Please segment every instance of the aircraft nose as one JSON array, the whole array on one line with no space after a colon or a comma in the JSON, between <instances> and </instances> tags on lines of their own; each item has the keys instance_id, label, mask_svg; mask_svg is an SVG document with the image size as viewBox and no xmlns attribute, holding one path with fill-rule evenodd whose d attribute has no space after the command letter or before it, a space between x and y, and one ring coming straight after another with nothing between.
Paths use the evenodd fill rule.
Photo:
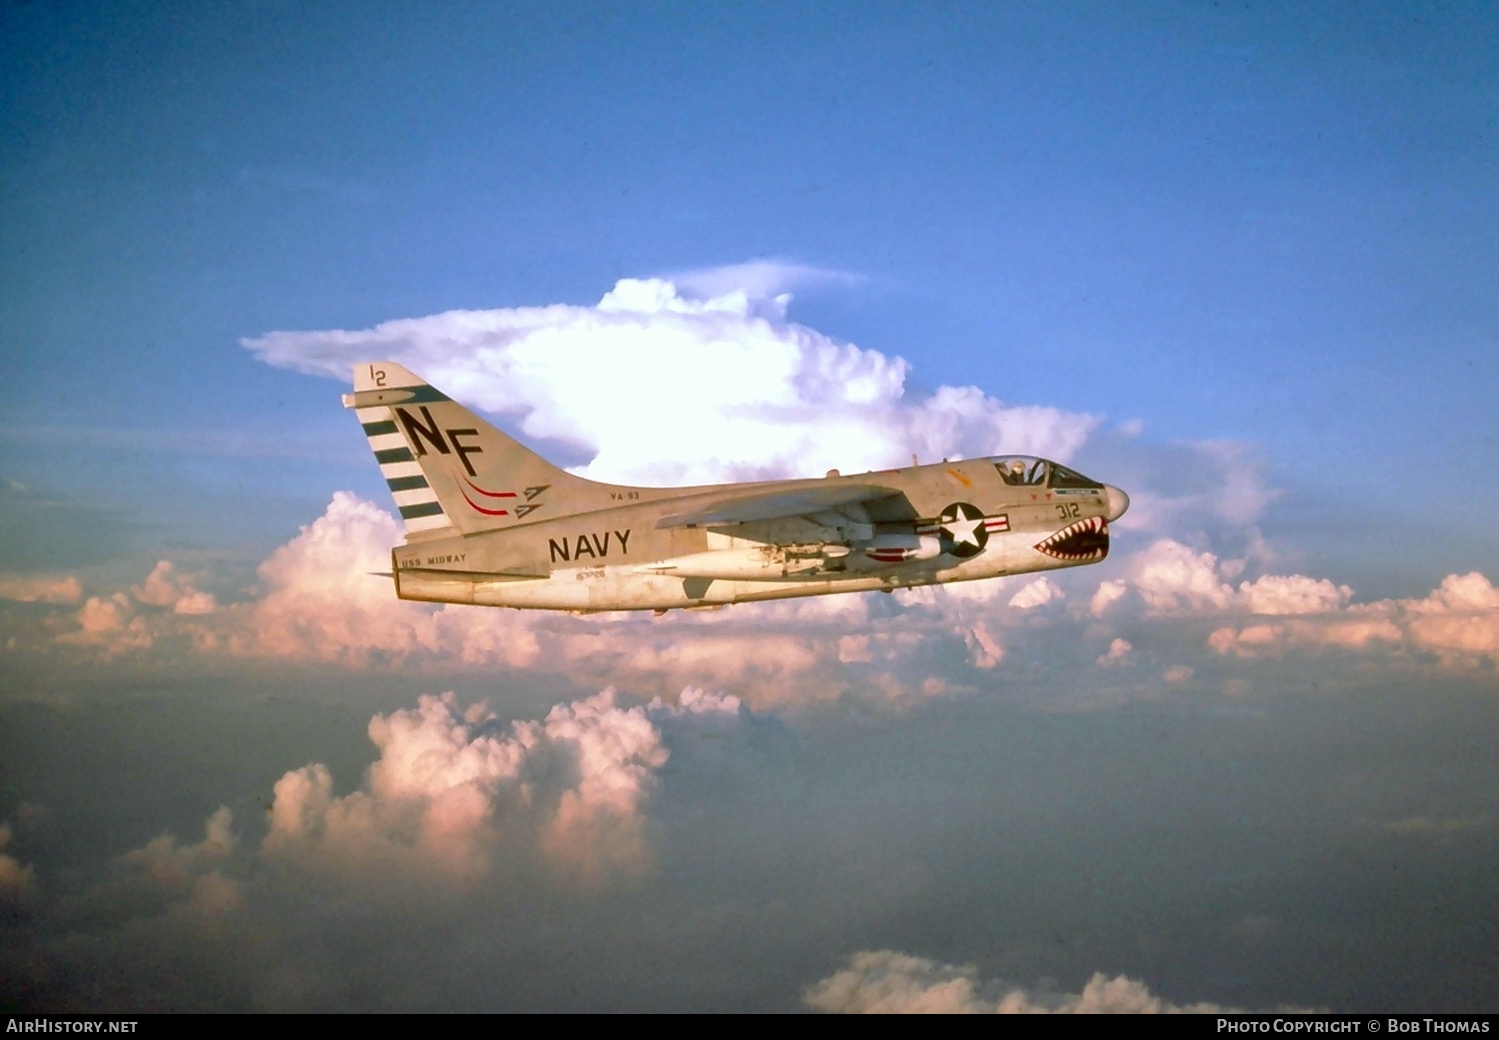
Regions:
<instances>
[{"instance_id":1,"label":"aircraft nose","mask_svg":"<svg viewBox=\"0 0 1499 1040\"><path fill-rule=\"evenodd\" d=\"M1130 504L1129 496L1121 489L1111 485L1105 485L1108 507L1106 515L1109 521L1115 521L1126 512Z\"/></svg>"}]
</instances>

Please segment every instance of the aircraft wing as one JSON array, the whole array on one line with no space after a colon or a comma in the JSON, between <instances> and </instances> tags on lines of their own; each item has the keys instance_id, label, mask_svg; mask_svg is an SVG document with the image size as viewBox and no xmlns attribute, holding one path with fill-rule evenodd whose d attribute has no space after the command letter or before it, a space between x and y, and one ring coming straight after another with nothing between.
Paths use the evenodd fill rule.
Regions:
<instances>
[{"instance_id":1,"label":"aircraft wing","mask_svg":"<svg viewBox=\"0 0 1499 1040\"><path fill-rule=\"evenodd\" d=\"M902 494L898 489L880 485L841 483L830 486L818 486L770 491L758 494L740 495L700 504L691 510L665 516L656 522L657 529L717 526L809 515L858 503L868 503Z\"/></svg>"}]
</instances>

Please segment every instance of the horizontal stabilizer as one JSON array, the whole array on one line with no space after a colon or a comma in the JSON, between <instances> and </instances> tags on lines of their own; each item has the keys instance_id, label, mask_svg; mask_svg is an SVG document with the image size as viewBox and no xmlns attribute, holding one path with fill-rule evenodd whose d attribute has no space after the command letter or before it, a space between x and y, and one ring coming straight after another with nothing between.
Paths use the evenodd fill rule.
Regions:
<instances>
[{"instance_id":1,"label":"horizontal stabilizer","mask_svg":"<svg viewBox=\"0 0 1499 1040\"><path fill-rule=\"evenodd\" d=\"M657 529L721 526L809 515L860 503L868 503L900 494L897 489L878 485L848 483L829 486L816 486L729 497L701 505L691 511L665 516L656 523Z\"/></svg>"}]
</instances>

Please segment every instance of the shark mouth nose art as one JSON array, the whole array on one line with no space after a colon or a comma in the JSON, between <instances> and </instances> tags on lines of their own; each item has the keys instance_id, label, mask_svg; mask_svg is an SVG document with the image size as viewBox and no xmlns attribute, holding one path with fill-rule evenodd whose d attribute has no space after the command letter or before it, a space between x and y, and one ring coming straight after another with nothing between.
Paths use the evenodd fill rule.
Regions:
<instances>
[{"instance_id":1,"label":"shark mouth nose art","mask_svg":"<svg viewBox=\"0 0 1499 1040\"><path fill-rule=\"evenodd\" d=\"M1109 538L1107 522L1102 516L1095 516L1076 521L1033 547L1037 550L1056 559L1072 562L1101 560L1108 554Z\"/></svg>"}]
</instances>

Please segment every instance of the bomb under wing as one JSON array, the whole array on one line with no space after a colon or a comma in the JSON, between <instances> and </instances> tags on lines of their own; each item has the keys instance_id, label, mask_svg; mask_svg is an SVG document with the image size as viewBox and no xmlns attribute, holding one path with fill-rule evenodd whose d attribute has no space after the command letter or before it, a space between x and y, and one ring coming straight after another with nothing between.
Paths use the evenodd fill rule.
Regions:
<instances>
[{"instance_id":1,"label":"bomb under wing","mask_svg":"<svg viewBox=\"0 0 1499 1040\"><path fill-rule=\"evenodd\" d=\"M574 611L661 610L813 595L895 589L1078 566L1103 560L1109 551L1109 526L1130 504L1125 492L1051 461L1028 456L999 456L845 476L675 488L636 487L592 482L556 467L401 366L388 361L356 365L354 393L343 396L345 406L355 410L406 527L406 542L392 550L395 591L403 599Z\"/></svg>"}]
</instances>

